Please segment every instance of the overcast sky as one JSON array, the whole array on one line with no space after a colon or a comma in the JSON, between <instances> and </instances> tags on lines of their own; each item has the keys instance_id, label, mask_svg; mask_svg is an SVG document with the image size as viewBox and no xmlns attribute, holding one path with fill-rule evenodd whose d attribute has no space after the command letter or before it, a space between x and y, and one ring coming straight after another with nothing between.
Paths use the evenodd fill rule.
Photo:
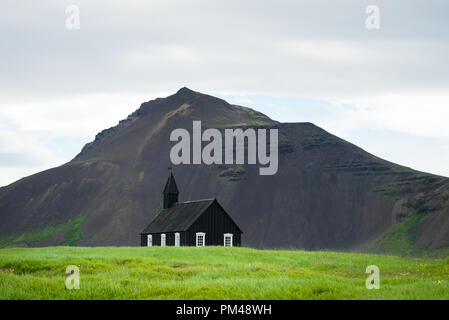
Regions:
<instances>
[{"instance_id":1,"label":"overcast sky","mask_svg":"<svg viewBox=\"0 0 449 320\"><path fill-rule=\"evenodd\" d=\"M259 110L279 121L312 122L380 157L423 171L449 176L449 1L355 1L262 1L212 1L169 1L44 1L1 0L0 22L0 185L6 185L23 177L70 161L100 130L114 125L138 108L142 102L171 94L184 86ZM380 29L368 30L365 25L367 5L377 5L380 11ZM66 9L70 4L79 7L80 29L68 29Z\"/></svg>"}]
</instances>

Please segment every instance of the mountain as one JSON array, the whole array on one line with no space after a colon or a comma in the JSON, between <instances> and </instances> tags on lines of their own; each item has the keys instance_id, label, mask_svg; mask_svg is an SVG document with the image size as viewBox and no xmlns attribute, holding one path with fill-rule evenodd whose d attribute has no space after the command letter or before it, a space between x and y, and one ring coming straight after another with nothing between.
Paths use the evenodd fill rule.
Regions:
<instances>
[{"instance_id":1,"label":"mountain","mask_svg":"<svg viewBox=\"0 0 449 320\"><path fill-rule=\"evenodd\" d=\"M170 132L176 128L192 129L192 121L201 119L203 128L277 128L279 133L279 169L276 175L260 176L258 165L180 165L173 168L180 193L180 201L216 197L243 230L243 244L252 247L321 249L326 248L402 253L436 249L449 245L449 179L417 171L380 159L310 123L279 123L252 109L230 104L218 98L182 88L176 94L144 103L134 112L116 126L102 131L71 161L61 166L32 175L0 189L0 246L93 245L139 245L139 234L159 211L163 187L168 175L169 153L174 143L169 141Z\"/></svg>"}]
</instances>

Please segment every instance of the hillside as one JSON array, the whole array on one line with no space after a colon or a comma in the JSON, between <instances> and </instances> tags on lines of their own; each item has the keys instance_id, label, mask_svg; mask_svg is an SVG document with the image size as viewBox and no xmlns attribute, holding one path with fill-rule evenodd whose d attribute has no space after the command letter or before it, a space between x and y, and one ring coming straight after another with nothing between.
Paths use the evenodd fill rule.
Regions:
<instances>
[{"instance_id":1,"label":"hillside","mask_svg":"<svg viewBox=\"0 0 449 320\"><path fill-rule=\"evenodd\" d=\"M203 127L227 128L232 127L279 128L279 170L275 176L262 176L258 174L259 165L181 165L174 168L181 201L216 197L243 230L243 245L261 248L299 248L312 249L333 248L407 254L449 246L449 182L447 178L419 172L378 158L310 123L279 123L252 109L229 104L223 100L184 88L173 95L147 102L115 127L102 131L69 163L25 178L0 189L0 246L29 246L66 245L94 246L111 245L139 245L139 234L158 212L162 189L168 173L170 143L169 136L174 128L192 129L192 120L202 120Z\"/></svg>"},{"instance_id":2,"label":"hillside","mask_svg":"<svg viewBox=\"0 0 449 320\"><path fill-rule=\"evenodd\" d=\"M51 247L47 248L13 249L0 249L0 299L210 299L399 299L449 299L449 261L440 259L404 258L378 255L328 252L311 252L288 250L257 250L245 248L225 248L221 247L187 248L161 247L145 248L118 248L106 247L88 248ZM80 272L80 290L67 290L64 286L67 263L78 265ZM370 265L377 265L380 271L380 290L367 290L365 284L367 277L366 268Z\"/></svg>"}]
</instances>

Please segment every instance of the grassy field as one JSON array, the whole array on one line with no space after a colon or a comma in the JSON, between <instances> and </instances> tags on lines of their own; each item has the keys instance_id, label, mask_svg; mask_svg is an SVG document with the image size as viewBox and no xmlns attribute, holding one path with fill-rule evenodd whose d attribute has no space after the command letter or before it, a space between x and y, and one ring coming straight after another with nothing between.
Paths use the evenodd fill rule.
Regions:
<instances>
[{"instance_id":1,"label":"grassy field","mask_svg":"<svg viewBox=\"0 0 449 320\"><path fill-rule=\"evenodd\" d=\"M449 258L437 259L409 258L368 254L325 252L312 252L292 250L260 250L241 248L205 247L201 248L181 247L150 248L130 247L48 247L44 248L13 248L0 250L0 299L449 299ZM80 269L80 290L65 289L65 270L68 265L77 265ZM365 272L367 265L377 265L380 269L380 290L367 290L364 282L368 276Z\"/></svg>"}]
</instances>

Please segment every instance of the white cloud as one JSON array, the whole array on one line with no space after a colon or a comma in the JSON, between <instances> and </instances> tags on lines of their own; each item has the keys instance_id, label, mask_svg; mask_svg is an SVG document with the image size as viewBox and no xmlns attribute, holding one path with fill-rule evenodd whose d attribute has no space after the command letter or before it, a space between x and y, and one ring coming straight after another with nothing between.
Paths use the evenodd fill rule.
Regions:
<instances>
[{"instance_id":1,"label":"white cloud","mask_svg":"<svg viewBox=\"0 0 449 320\"><path fill-rule=\"evenodd\" d=\"M73 95L68 97L53 99L33 101L10 101L4 102L0 111L2 122L13 126L20 131L42 131L55 133L60 137L90 137L102 128L110 127L117 124L118 120L122 119L139 107L142 102L154 97L154 94L144 95L132 95L108 93L104 94Z\"/></svg>"},{"instance_id":2,"label":"white cloud","mask_svg":"<svg viewBox=\"0 0 449 320\"><path fill-rule=\"evenodd\" d=\"M395 131L417 136L441 139L444 138L449 139L449 127L446 122L449 117L449 92L441 92L435 92L399 93L395 93L371 96L356 97L349 99L330 99L335 108L333 112L334 116L332 122L327 123L327 126L340 133L366 128L374 130L386 130Z\"/></svg>"},{"instance_id":3,"label":"white cloud","mask_svg":"<svg viewBox=\"0 0 449 320\"><path fill-rule=\"evenodd\" d=\"M115 125L139 107L141 103L151 98L155 98L158 94L140 95L106 94L73 95L62 99L51 99L43 101L31 101L27 100L21 101L2 101L2 106L0 110L0 162L0 185L6 185L22 177L53 167L58 166L70 160L80 151L84 144L94 139L96 133L104 129ZM14 159L21 156L22 162L14 164Z\"/></svg>"}]
</instances>

